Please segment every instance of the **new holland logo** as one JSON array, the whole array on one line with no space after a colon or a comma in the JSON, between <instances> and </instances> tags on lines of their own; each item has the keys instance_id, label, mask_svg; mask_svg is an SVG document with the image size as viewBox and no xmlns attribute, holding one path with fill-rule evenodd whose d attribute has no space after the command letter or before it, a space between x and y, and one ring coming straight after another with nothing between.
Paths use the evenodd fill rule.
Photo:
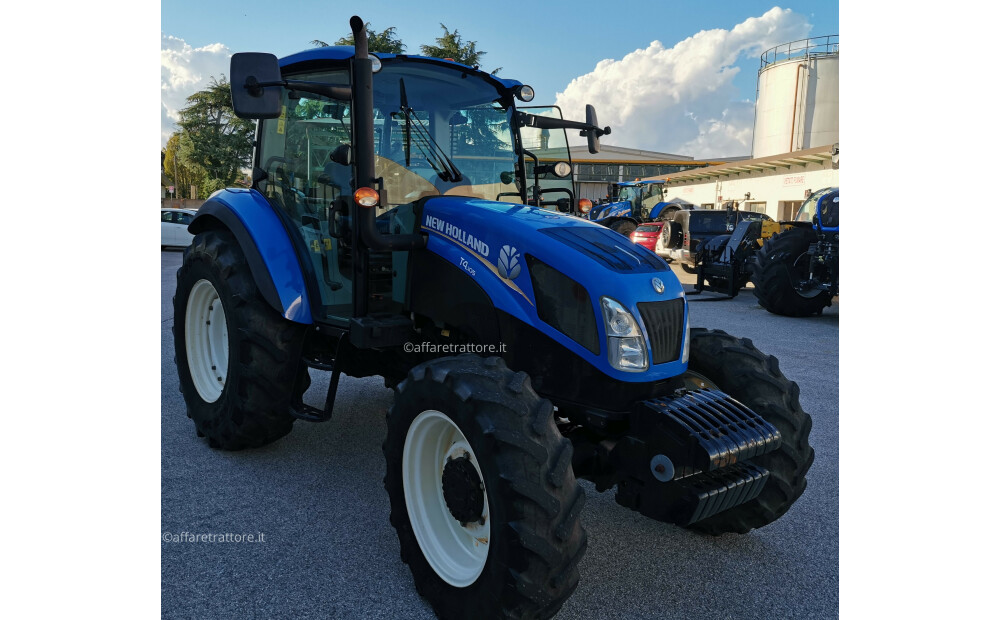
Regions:
<instances>
[{"instance_id":1,"label":"new holland logo","mask_svg":"<svg viewBox=\"0 0 1000 620\"><path fill-rule=\"evenodd\" d=\"M515 247L504 245L500 251L497 263L498 272L501 277L512 280L518 276L521 270L521 264L518 259L519 255Z\"/></svg>"}]
</instances>

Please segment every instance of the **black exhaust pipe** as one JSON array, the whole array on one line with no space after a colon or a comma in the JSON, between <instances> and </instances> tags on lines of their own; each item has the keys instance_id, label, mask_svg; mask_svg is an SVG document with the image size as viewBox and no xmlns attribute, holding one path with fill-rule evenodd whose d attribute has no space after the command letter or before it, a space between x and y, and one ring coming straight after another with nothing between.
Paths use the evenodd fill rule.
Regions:
<instances>
[{"instance_id":1,"label":"black exhaust pipe","mask_svg":"<svg viewBox=\"0 0 1000 620\"><path fill-rule=\"evenodd\" d=\"M372 61L368 53L368 40L364 21L358 16L353 16L350 21L355 43L355 56L351 63L352 77L352 110L354 134L353 138L357 187L369 187L377 190L375 176L373 85ZM383 235L376 228L374 208L366 208L356 204L351 207L357 215L356 220L363 245L375 251L404 251L424 248L428 239L421 234L399 235Z\"/></svg>"}]
</instances>

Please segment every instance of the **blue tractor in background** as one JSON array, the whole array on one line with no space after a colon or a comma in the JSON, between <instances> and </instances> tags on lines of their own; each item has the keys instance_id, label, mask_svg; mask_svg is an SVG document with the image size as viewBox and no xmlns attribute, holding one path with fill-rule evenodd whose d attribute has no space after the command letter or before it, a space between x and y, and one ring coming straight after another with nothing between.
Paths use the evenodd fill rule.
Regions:
<instances>
[{"instance_id":1,"label":"blue tractor in background","mask_svg":"<svg viewBox=\"0 0 1000 620\"><path fill-rule=\"evenodd\" d=\"M584 216L588 220L605 226L627 237L642 223L649 221L667 220L673 212L683 206L669 203L665 199L665 192L663 188L664 180L655 180L641 181L637 180L633 182L621 182L609 184L611 191L610 202L593 205Z\"/></svg>"},{"instance_id":2,"label":"blue tractor in background","mask_svg":"<svg viewBox=\"0 0 1000 620\"><path fill-rule=\"evenodd\" d=\"M442 618L547 618L555 614L577 586L587 536L581 523L585 494L577 479L591 480L600 491L617 488L616 501L651 518L714 534L751 531L780 518L803 493L814 452L807 441L812 421L799 405L797 385L781 375L777 361L743 340L719 331L691 328L684 290L662 258L603 227L563 212L575 199L567 168L529 151L532 144L553 151L553 135L581 130L596 153L602 130L590 105L584 123L518 109L533 96L529 86L447 60L369 52L364 23L357 15L350 20L357 47L319 47L283 58L261 53L236 53L231 60L232 103L237 116L258 119L251 188L219 190L208 199L188 228L195 236L178 271L173 332L180 387L196 431L213 448L233 450L263 446L289 433L295 421L322 422L333 418L339 378L381 376L396 393L386 423L384 482L403 558L419 590ZM331 376L322 407L306 403L302 395L319 372Z\"/></svg>"},{"instance_id":3,"label":"blue tractor in background","mask_svg":"<svg viewBox=\"0 0 1000 620\"><path fill-rule=\"evenodd\" d=\"M832 305L832 298L838 295L839 281L839 187L830 187L813 192L801 206L793 222L782 222L782 227L791 226L787 230L771 237L757 253L751 267L754 292L761 306L770 312L784 316L799 317L821 314L824 308Z\"/></svg>"}]
</instances>

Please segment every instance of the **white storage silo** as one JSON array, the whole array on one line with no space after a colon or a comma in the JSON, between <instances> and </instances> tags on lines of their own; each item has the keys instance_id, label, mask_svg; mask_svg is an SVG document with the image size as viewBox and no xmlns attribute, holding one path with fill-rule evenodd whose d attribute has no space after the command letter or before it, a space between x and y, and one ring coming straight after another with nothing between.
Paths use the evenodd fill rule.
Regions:
<instances>
[{"instance_id":1,"label":"white storage silo","mask_svg":"<svg viewBox=\"0 0 1000 620\"><path fill-rule=\"evenodd\" d=\"M802 40L777 46L763 53L758 78L752 157L756 158L839 143L839 35L830 35Z\"/></svg>"}]
</instances>

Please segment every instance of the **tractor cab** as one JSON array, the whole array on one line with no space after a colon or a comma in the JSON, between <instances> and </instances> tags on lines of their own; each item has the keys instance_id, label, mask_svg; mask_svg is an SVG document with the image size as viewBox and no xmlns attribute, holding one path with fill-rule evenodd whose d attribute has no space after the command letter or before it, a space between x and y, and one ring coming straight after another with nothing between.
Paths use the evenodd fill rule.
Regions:
<instances>
[{"instance_id":1,"label":"tractor cab","mask_svg":"<svg viewBox=\"0 0 1000 620\"><path fill-rule=\"evenodd\" d=\"M278 60L263 54L239 54L233 57L234 104L237 114L259 118L252 185L279 213L312 277L307 280L315 320L344 326L353 318L370 314L401 314L406 308L408 252L424 245L417 214L429 198L449 197L535 206L567 213L576 209L566 127L601 132L592 124L565 122L558 107L517 107L533 98L532 88L448 60L391 54L372 54L365 58L356 56L354 47L326 47L306 51ZM354 96L359 77L353 73L361 62L371 63L369 100ZM267 115L255 108L265 96L243 87L252 80L272 98Z\"/></svg>"},{"instance_id":2,"label":"tractor cab","mask_svg":"<svg viewBox=\"0 0 1000 620\"><path fill-rule=\"evenodd\" d=\"M638 181L632 182L616 183L617 191L617 202L628 202L631 206L631 215L638 220L643 221L656 218L653 214L656 207L665 202L665 192L662 180Z\"/></svg>"}]
</instances>

